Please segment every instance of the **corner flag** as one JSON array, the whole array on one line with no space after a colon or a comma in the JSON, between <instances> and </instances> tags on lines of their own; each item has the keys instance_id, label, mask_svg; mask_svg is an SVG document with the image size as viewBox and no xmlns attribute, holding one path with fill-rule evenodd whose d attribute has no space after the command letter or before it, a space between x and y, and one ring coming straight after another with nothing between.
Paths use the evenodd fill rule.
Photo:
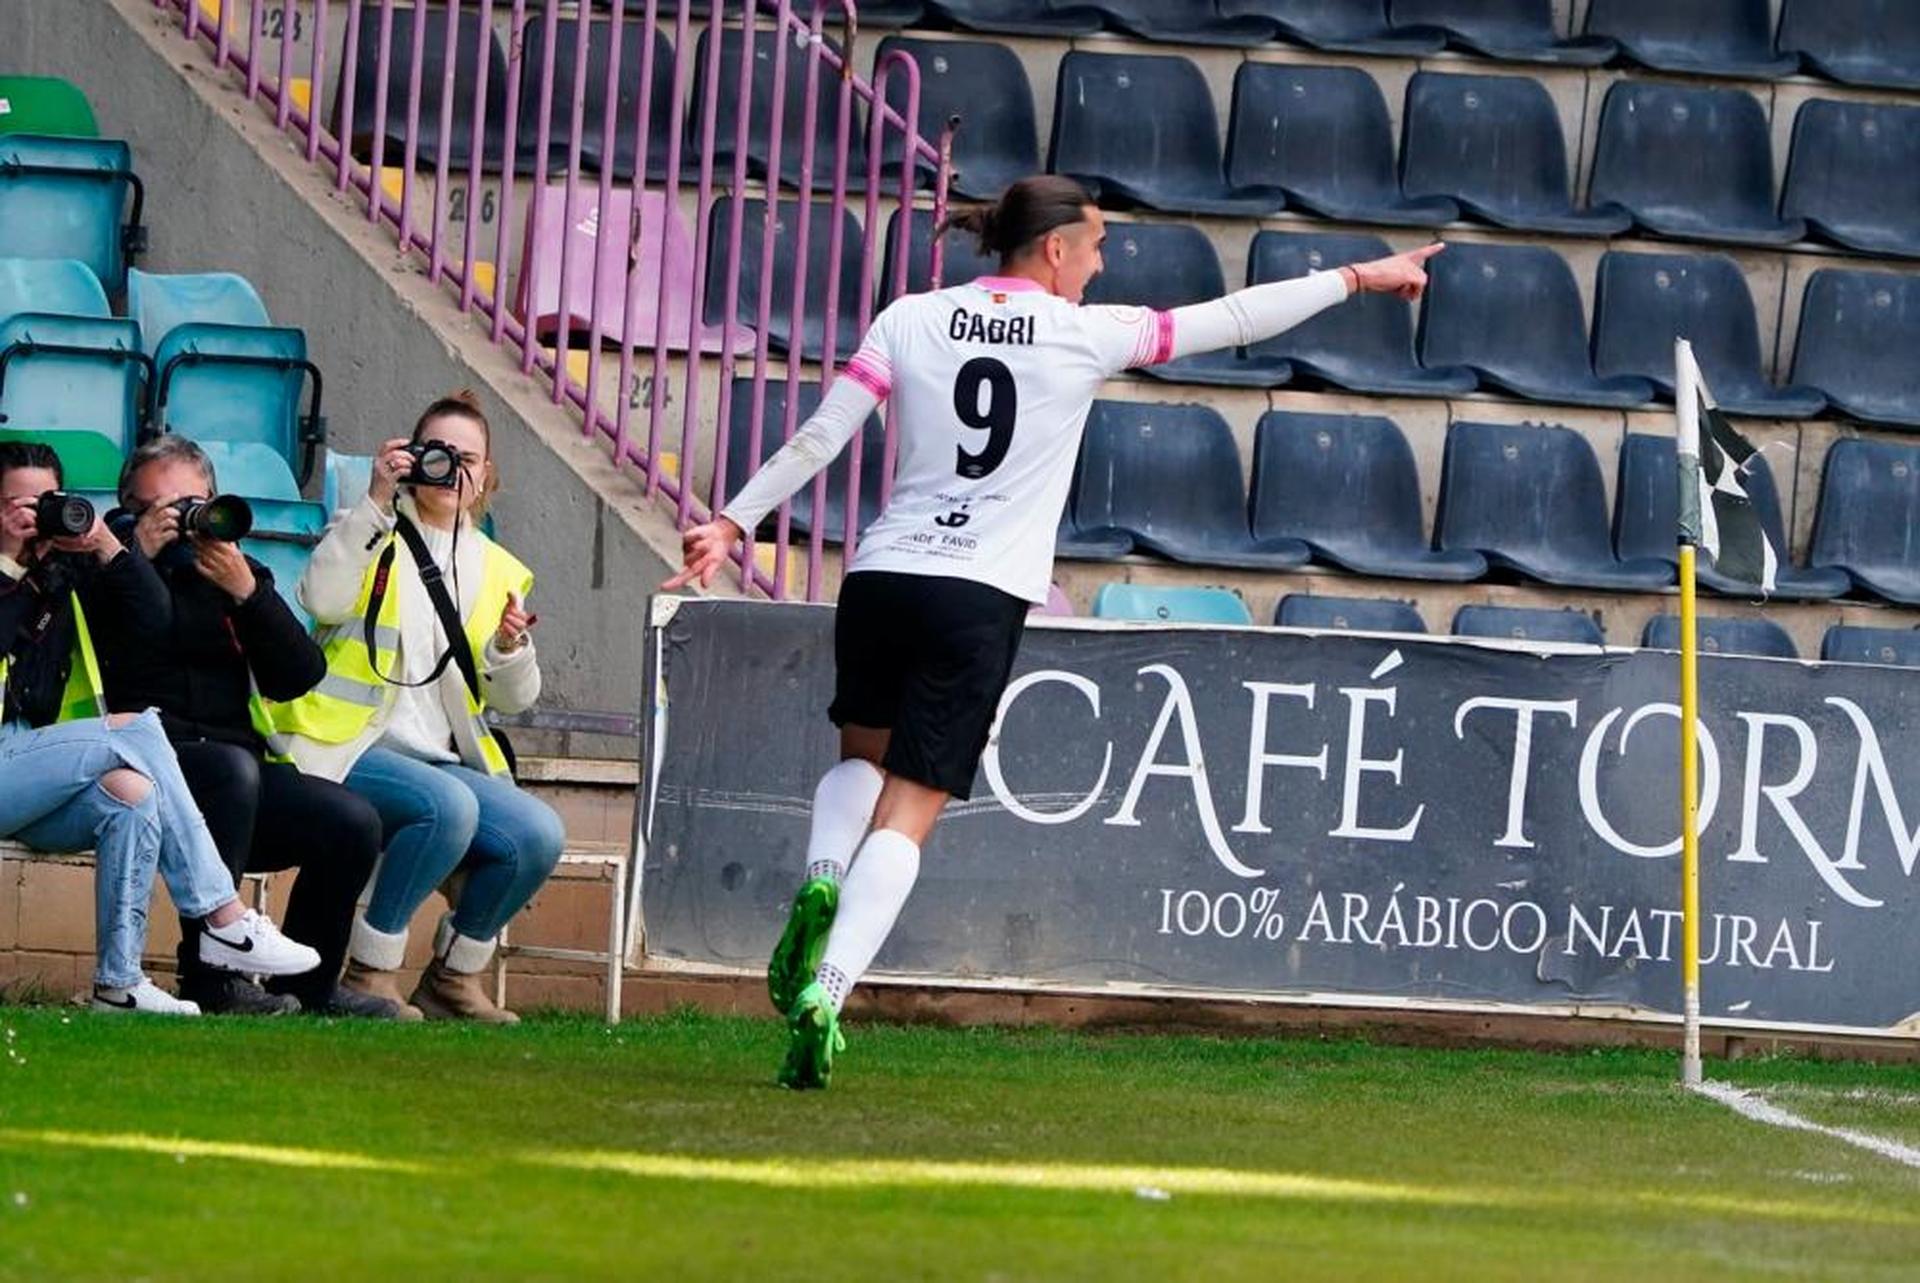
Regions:
<instances>
[{"instance_id":1,"label":"corner flag","mask_svg":"<svg viewBox=\"0 0 1920 1283\"><path fill-rule=\"evenodd\" d=\"M1745 486L1746 468L1757 452L1732 426L1714 401L1686 340L1676 340L1675 358L1676 370L1677 452L1680 470L1680 539L1700 547L1723 576L1754 585L1764 596L1774 592L1778 559Z\"/></svg>"}]
</instances>

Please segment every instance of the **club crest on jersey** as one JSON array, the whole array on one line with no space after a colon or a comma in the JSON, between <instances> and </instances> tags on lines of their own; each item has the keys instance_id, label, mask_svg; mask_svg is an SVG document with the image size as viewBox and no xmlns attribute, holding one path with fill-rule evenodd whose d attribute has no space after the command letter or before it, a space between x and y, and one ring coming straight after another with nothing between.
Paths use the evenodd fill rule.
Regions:
<instances>
[{"instance_id":1,"label":"club crest on jersey","mask_svg":"<svg viewBox=\"0 0 1920 1283\"><path fill-rule=\"evenodd\" d=\"M991 317L970 312L963 308L956 308L950 320L949 336L953 341L1008 345L1030 345L1034 342L1035 318L1031 316L1009 317ZM1003 301L997 295L995 301Z\"/></svg>"}]
</instances>

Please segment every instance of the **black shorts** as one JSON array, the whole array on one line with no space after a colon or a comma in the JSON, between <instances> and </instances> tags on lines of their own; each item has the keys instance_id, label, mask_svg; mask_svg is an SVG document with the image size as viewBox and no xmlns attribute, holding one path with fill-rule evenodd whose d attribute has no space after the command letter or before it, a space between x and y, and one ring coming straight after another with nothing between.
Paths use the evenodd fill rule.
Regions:
<instances>
[{"instance_id":1,"label":"black shorts","mask_svg":"<svg viewBox=\"0 0 1920 1283\"><path fill-rule=\"evenodd\" d=\"M835 724L890 729L892 734L882 765L886 771L966 800L1016 655L1030 604L995 588L964 579L864 570L848 575L840 592L835 623L836 694L828 714Z\"/></svg>"}]
</instances>

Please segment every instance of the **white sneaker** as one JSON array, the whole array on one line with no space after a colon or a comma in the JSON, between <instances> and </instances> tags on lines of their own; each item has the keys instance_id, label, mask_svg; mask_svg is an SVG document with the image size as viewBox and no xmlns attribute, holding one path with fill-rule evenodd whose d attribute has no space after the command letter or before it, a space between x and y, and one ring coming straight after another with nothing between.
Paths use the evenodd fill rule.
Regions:
<instances>
[{"instance_id":1,"label":"white sneaker","mask_svg":"<svg viewBox=\"0 0 1920 1283\"><path fill-rule=\"evenodd\" d=\"M317 967L321 959L316 951L283 935L265 915L249 908L238 921L218 928L203 923L199 947L201 960L210 966L255 975L278 976L301 974Z\"/></svg>"},{"instance_id":2,"label":"white sneaker","mask_svg":"<svg viewBox=\"0 0 1920 1283\"><path fill-rule=\"evenodd\" d=\"M149 980L143 978L137 986L130 988L115 988L95 985L92 992L91 1009L96 1011L129 1012L185 1016L197 1016L201 1014L199 1006L194 1002L177 998L156 986Z\"/></svg>"}]
</instances>

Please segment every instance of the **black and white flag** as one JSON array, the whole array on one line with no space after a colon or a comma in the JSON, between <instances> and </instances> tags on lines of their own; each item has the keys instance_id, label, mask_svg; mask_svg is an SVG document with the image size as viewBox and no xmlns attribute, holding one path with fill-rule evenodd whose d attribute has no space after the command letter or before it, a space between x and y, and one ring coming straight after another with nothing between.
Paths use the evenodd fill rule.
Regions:
<instances>
[{"instance_id":1,"label":"black and white flag","mask_svg":"<svg viewBox=\"0 0 1920 1283\"><path fill-rule=\"evenodd\" d=\"M1676 370L1677 452L1680 471L1680 537L1702 549L1722 576L1754 585L1763 595L1774 592L1778 558L1745 485L1748 464L1757 456L1754 447L1734 430L1714 401L1696 363L1687 340L1676 340Z\"/></svg>"}]
</instances>

